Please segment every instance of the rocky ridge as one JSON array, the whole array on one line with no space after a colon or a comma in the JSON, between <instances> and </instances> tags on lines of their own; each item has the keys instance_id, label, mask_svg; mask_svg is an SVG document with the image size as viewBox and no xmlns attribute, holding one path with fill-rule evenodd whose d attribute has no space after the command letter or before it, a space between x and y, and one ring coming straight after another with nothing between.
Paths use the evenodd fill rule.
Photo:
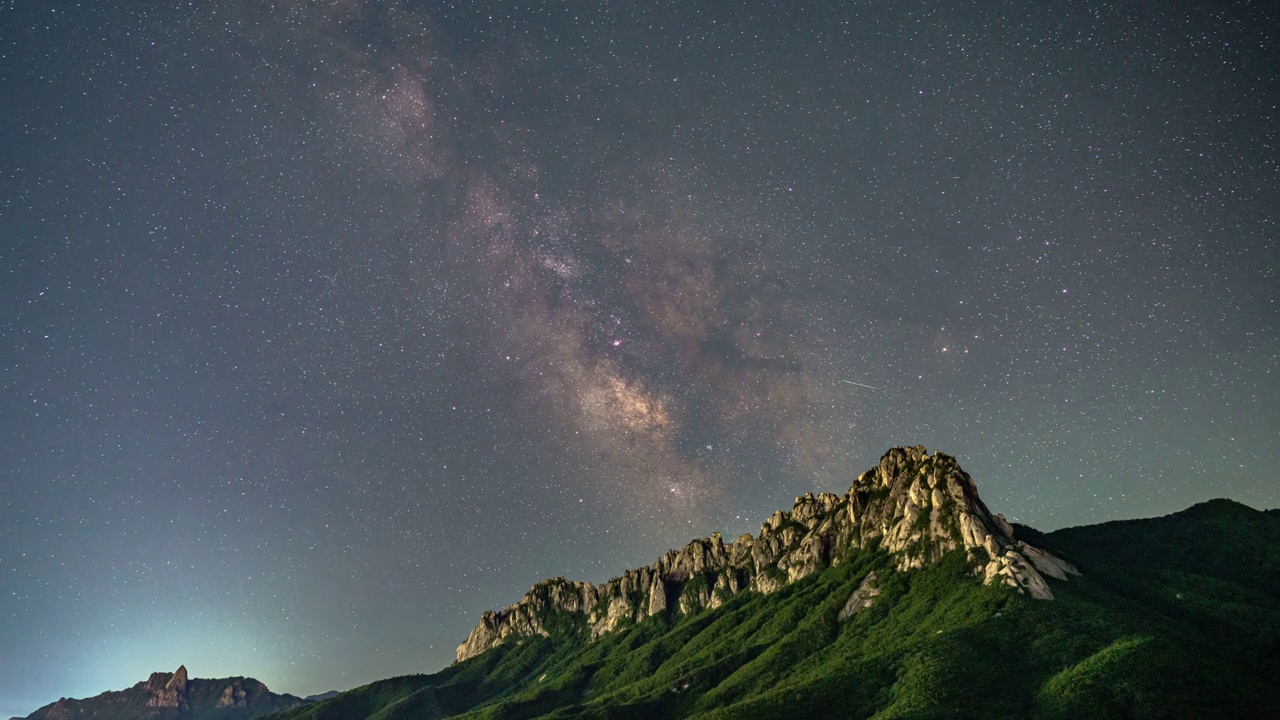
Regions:
<instances>
[{"instance_id":1,"label":"rocky ridge","mask_svg":"<svg viewBox=\"0 0 1280 720\"><path fill-rule=\"evenodd\" d=\"M965 549L976 576L984 583L999 582L1039 600L1054 598L1045 576L1063 580L1079 571L1047 551L1015 539L1012 528L1002 515L993 515L978 496L975 484L951 456L917 447L895 447L884 454L878 465L861 474L844 496L827 493L798 496L791 511L776 511L762 526L758 535L745 534L726 544L718 533L664 554L651 565L632 570L601 585L555 577L538 583L519 601L502 611L487 611L456 652L458 662L480 654L511 638L552 634L567 616L584 616L593 639L628 624L664 612L685 614L719 606L736 593L749 590L767 594L839 562L855 552L880 548L888 552L899 572L921 567L956 549ZM854 592L841 613L842 620L875 601L874 577Z\"/></svg>"},{"instance_id":2,"label":"rocky ridge","mask_svg":"<svg viewBox=\"0 0 1280 720\"><path fill-rule=\"evenodd\" d=\"M265 684L253 678L237 677L218 679L191 679L184 665L173 673L157 672L150 675L149 679L126 690L105 692L93 697L82 699L64 698L38 709L24 720L73 720L92 718L96 720L143 720L177 718L207 718L221 720L242 720L289 709L305 703L302 699L291 695L271 693Z\"/></svg>"}]
</instances>

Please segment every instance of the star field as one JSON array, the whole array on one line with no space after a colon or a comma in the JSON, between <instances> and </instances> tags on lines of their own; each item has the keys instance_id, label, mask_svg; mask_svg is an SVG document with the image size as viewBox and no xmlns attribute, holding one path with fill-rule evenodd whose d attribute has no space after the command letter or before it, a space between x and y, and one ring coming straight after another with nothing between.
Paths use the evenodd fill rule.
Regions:
<instances>
[{"instance_id":1,"label":"star field","mask_svg":"<svg viewBox=\"0 0 1280 720\"><path fill-rule=\"evenodd\" d=\"M712 4L334 2L40 3L0 1L0 681L0 716L25 715L46 702L122 688L185 662L195 677L254 676L276 691L304 695L443 666L484 609L505 607L537 580L557 574L600 582L694 537L745 532L807 490L842 492L891 445L921 443L957 456L993 510L1040 529L1168 513L1214 496L1276 507L1280 464L1280 136L1275 9L1256 3L1012 7L995 3L854 3L816 9L751 2L731 13Z\"/></svg>"}]
</instances>

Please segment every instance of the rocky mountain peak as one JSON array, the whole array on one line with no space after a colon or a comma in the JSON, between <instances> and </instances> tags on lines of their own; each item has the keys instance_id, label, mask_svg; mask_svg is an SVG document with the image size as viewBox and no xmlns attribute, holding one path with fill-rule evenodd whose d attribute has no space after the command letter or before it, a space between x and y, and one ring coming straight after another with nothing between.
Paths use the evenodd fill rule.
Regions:
<instances>
[{"instance_id":1,"label":"rocky mountain peak","mask_svg":"<svg viewBox=\"0 0 1280 720\"><path fill-rule=\"evenodd\" d=\"M188 672L184 665L180 665L170 679L166 684L166 688L173 689L182 692L186 690L188 679Z\"/></svg>"},{"instance_id":2,"label":"rocky mountain peak","mask_svg":"<svg viewBox=\"0 0 1280 720\"><path fill-rule=\"evenodd\" d=\"M502 611L488 611L457 650L458 661L480 654L511 637L551 634L567 614L584 615L593 638L661 612L688 613L716 607L743 589L769 593L839 562L855 552L879 548L888 552L899 571L908 571L936 561L948 552L963 548L981 581L1002 583L1036 599L1050 600L1053 596L1045 576L1064 579L1078 571L1046 551L1015 539L1012 526L1000 515L993 515L979 498L974 481L950 455L929 452L922 445L891 448L874 468L862 473L844 495L810 493L797 497L790 511L778 510L763 523L757 537L745 533L729 544L717 533L661 555L652 565L630 570L602 585L556 578L539 582L518 602ZM844 617L871 603L878 592L870 584L850 598Z\"/></svg>"},{"instance_id":3,"label":"rocky mountain peak","mask_svg":"<svg viewBox=\"0 0 1280 720\"><path fill-rule=\"evenodd\" d=\"M63 698L32 713L25 720L99 720L124 717L133 720L168 720L185 717L198 717L213 720L240 720L295 707L303 703L302 699L290 695L273 693L261 682L252 678L234 677L219 679L192 679L184 665L172 673L156 672L127 690L106 692L92 698L82 699Z\"/></svg>"}]
</instances>

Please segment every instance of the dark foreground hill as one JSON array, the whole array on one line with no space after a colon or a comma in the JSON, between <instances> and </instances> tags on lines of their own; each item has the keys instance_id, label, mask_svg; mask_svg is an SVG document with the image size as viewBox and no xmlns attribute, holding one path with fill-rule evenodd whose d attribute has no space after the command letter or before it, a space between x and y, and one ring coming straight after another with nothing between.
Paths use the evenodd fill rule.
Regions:
<instances>
[{"instance_id":1,"label":"dark foreground hill","mask_svg":"<svg viewBox=\"0 0 1280 720\"><path fill-rule=\"evenodd\" d=\"M252 678L190 679L184 665L174 673L154 672L148 680L122 691L111 691L86 699L63 698L32 713L25 720L244 720L296 707L304 703L300 697L271 693L264 684Z\"/></svg>"},{"instance_id":2,"label":"dark foreground hill","mask_svg":"<svg viewBox=\"0 0 1280 720\"><path fill-rule=\"evenodd\" d=\"M337 720L464 717L471 718L1280 718L1280 558L1280 515L1218 500L1163 518L1067 529L1046 535L1010 525L983 506L972 480L949 457L915 448L894 448L843 495L803 496L789 512L775 513L755 537L699 540L600 586L558 579L538 583L519 603L486 616L458 650L459 662L437 673L384 680L281 714L276 720Z\"/></svg>"}]
</instances>

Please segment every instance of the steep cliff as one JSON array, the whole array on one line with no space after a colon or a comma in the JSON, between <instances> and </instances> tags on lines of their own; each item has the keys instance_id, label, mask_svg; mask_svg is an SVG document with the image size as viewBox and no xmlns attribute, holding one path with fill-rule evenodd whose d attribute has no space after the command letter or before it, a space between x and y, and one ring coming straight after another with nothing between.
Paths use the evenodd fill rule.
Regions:
<instances>
[{"instance_id":1,"label":"steep cliff","mask_svg":"<svg viewBox=\"0 0 1280 720\"><path fill-rule=\"evenodd\" d=\"M662 612L688 613L718 606L733 595L748 589L767 594L839 562L854 552L879 548L890 553L899 572L929 565L954 549L964 549L977 577L986 583L1001 582L1036 599L1049 600L1054 596L1044 576L1063 579L1077 572L1071 565L1044 550L1015 539L1011 525L1000 515L992 515L979 497L974 483L951 456L917 447L895 447L884 454L877 466L863 473L843 496L827 493L799 496L790 511L776 511L762 526L757 536L746 534L727 544L717 533L660 556L652 565L630 570L602 585L556 578L537 583L520 601L500 612L488 611L457 650L458 661L478 655L512 637L549 636L567 614L585 615L593 638ZM874 600L873 588L867 587L849 605L862 607Z\"/></svg>"}]
</instances>

